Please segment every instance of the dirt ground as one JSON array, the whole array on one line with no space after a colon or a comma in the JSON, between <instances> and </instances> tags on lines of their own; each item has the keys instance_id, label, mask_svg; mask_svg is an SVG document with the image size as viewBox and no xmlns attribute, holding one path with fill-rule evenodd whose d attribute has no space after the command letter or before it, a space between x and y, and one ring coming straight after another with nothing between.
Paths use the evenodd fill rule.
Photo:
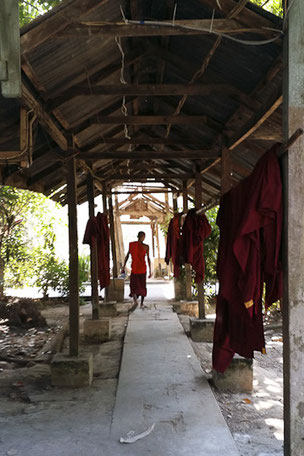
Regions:
<instances>
[{"instance_id":1,"label":"dirt ground","mask_svg":"<svg viewBox=\"0 0 304 456\"><path fill-rule=\"evenodd\" d=\"M254 391L250 394L234 394L230 392L220 392L213 388L214 393L227 423L233 435L241 456L283 456L283 422L282 335L280 314L276 313L266 323L267 355L257 355L254 364ZM42 315L47 319L48 327L24 329L8 327L0 322L0 355L4 353L23 359L31 360L28 365L24 366L0 360L0 398L2 405L0 412L0 423L20 414L33 414L35 409L43 407L43 401L39 402L40 395L44 392L51 391L50 380L50 364L40 355L47 355L51 342L65 325L68 318L68 305L59 304L42 310ZM121 304L119 308L119 314L112 322L112 340L100 345L82 345L82 350L94 353L94 382L117 382L120 366L125 331L127 327L129 304ZM211 362L212 344L191 342L195 352L200 360L204 375L211 379ZM84 319L90 316L91 305L80 306L81 327ZM189 317L180 315L180 320L187 334L189 333ZM0 437L0 455L17 454L21 453L9 453ZM113 404L115 399L115 387L113 383ZM64 348L67 349L68 339L65 339ZM40 357L42 361L34 362Z\"/></svg>"},{"instance_id":2,"label":"dirt ground","mask_svg":"<svg viewBox=\"0 0 304 456\"><path fill-rule=\"evenodd\" d=\"M283 358L282 352L283 346L282 339L281 316L280 312L275 312L270 316L266 317L265 324L266 348L268 355L256 354L253 367L254 375L254 389L252 393L238 394L230 392L221 392L212 386L212 343L195 343L190 339L193 348L201 363L202 368L209 380L226 422L232 433L241 456L283 456ZM187 335L189 333L189 317L184 315L178 315Z\"/></svg>"}]
</instances>

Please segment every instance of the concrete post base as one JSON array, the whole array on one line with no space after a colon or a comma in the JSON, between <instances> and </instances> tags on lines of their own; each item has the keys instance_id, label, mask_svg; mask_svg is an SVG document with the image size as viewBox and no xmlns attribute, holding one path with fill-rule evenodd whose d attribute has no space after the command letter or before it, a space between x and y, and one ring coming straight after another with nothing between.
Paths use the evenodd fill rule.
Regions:
<instances>
[{"instance_id":1,"label":"concrete post base","mask_svg":"<svg viewBox=\"0 0 304 456\"><path fill-rule=\"evenodd\" d=\"M207 342L211 343L213 342L213 338L214 326L215 321L210 319L201 319L193 318L194 317L190 318L190 331L192 340L196 342Z\"/></svg>"},{"instance_id":2,"label":"concrete post base","mask_svg":"<svg viewBox=\"0 0 304 456\"><path fill-rule=\"evenodd\" d=\"M175 300L177 301L181 300L186 299L186 286L185 279L178 278L174 278L174 290Z\"/></svg>"},{"instance_id":3,"label":"concrete post base","mask_svg":"<svg viewBox=\"0 0 304 456\"><path fill-rule=\"evenodd\" d=\"M103 302L99 307L99 315L100 317L104 317L111 318L117 316L117 312L116 301L112 301L108 302Z\"/></svg>"},{"instance_id":4,"label":"concrete post base","mask_svg":"<svg viewBox=\"0 0 304 456\"><path fill-rule=\"evenodd\" d=\"M91 353L78 356L79 357L72 357L66 354L58 353L54 357L51 363L51 382L53 386L68 387L85 387L91 385L93 377L93 356Z\"/></svg>"},{"instance_id":5,"label":"concrete post base","mask_svg":"<svg viewBox=\"0 0 304 456\"><path fill-rule=\"evenodd\" d=\"M85 342L90 343L100 343L105 342L109 340L111 336L111 319L100 319L98 320L88 319L84 321L84 336Z\"/></svg>"},{"instance_id":6,"label":"concrete post base","mask_svg":"<svg viewBox=\"0 0 304 456\"><path fill-rule=\"evenodd\" d=\"M183 314L198 318L199 313L198 302L186 301L180 301L180 313Z\"/></svg>"},{"instance_id":7,"label":"concrete post base","mask_svg":"<svg viewBox=\"0 0 304 456\"><path fill-rule=\"evenodd\" d=\"M115 279L111 279L110 284L107 288L106 299L108 301L110 301L123 302L124 298L124 279L113 278Z\"/></svg>"},{"instance_id":8,"label":"concrete post base","mask_svg":"<svg viewBox=\"0 0 304 456\"><path fill-rule=\"evenodd\" d=\"M212 376L215 387L221 390L229 390L233 392L251 392L253 388L253 360L249 359L243 358L237 355L236 354L227 370L223 373L215 372L214 370Z\"/></svg>"}]
</instances>

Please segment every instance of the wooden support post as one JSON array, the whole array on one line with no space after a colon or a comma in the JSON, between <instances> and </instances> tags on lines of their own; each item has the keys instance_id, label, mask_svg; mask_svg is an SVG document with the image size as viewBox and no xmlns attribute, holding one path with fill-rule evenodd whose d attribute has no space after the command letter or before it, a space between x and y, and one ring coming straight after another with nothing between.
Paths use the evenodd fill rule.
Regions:
<instances>
[{"instance_id":1,"label":"wooden support post","mask_svg":"<svg viewBox=\"0 0 304 456\"><path fill-rule=\"evenodd\" d=\"M166 214L170 213L169 212L169 200L168 193L165 193L165 206Z\"/></svg>"},{"instance_id":2,"label":"wooden support post","mask_svg":"<svg viewBox=\"0 0 304 456\"><path fill-rule=\"evenodd\" d=\"M222 150L221 169L221 194L223 194L227 192L232 188L232 184L233 184L231 175L232 171L232 168L231 153L227 148L223 148Z\"/></svg>"},{"instance_id":3,"label":"wooden support post","mask_svg":"<svg viewBox=\"0 0 304 456\"><path fill-rule=\"evenodd\" d=\"M103 184L102 201L103 199L103 210L104 214L108 214L107 197L107 185L105 184Z\"/></svg>"},{"instance_id":4,"label":"wooden support post","mask_svg":"<svg viewBox=\"0 0 304 456\"><path fill-rule=\"evenodd\" d=\"M115 215L117 238L117 244L119 252L119 256L118 263L119 270L122 268L124 259L124 246L122 228L121 223L119 206L118 199L117 195L115 195Z\"/></svg>"},{"instance_id":5,"label":"wooden support post","mask_svg":"<svg viewBox=\"0 0 304 456\"><path fill-rule=\"evenodd\" d=\"M116 243L115 242L114 221L113 208L112 199L112 195L109 195L108 200L109 216L110 226L111 246L112 253L113 269L113 278L117 278L118 275L117 266Z\"/></svg>"},{"instance_id":6,"label":"wooden support post","mask_svg":"<svg viewBox=\"0 0 304 456\"><path fill-rule=\"evenodd\" d=\"M185 268L185 279L186 297L187 301L192 299L192 293L191 288L192 282L191 265L186 263ZM183 212L186 214L188 211L188 196L187 181L183 181L183 185L182 189L183 193Z\"/></svg>"},{"instance_id":7,"label":"wooden support post","mask_svg":"<svg viewBox=\"0 0 304 456\"><path fill-rule=\"evenodd\" d=\"M152 238L152 250L153 258L155 258L155 237L154 222L151 222L151 226Z\"/></svg>"},{"instance_id":8,"label":"wooden support post","mask_svg":"<svg viewBox=\"0 0 304 456\"><path fill-rule=\"evenodd\" d=\"M92 319L99 319L99 303L98 280L98 268L97 245L96 238L94 243L91 246L90 252L91 268L91 289L92 311ZM87 179L87 188L89 211L89 218L94 217L95 213L94 192L94 185L93 176L88 172Z\"/></svg>"},{"instance_id":9,"label":"wooden support post","mask_svg":"<svg viewBox=\"0 0 304 456\"><path fill-rule=\"evenodd\" d=\"M173 209L174 213L177 213L178 212L178 208L177 195L176 193L173 193Z\"/></svg>"},{"instance_id":10,"label":"wooden support post","mask_svg":"<svg viewBox=\"0 0 304 456\"><path fill-rule=\"evenodd\" d=\"M20 59L20 42L19 21L18 2L10 0L1 0L0 17L0 91L4 97L13 98L21 98L21 82Z\"/></svg>"},{"instance_id":11,"label":"wooden support post","mask_svg":"<svg viewBox=\"0 0 304 456\"><path fill-rule=\"evenodd\" d=\"M103 193L102 191L103 209L103 213L107 215L108 215L107 198L108 191L107 188L107 184L106 182L102 185ZM108 298L109 287L106 287L104 293L106 294L104 295L107 302Z\"/></svg>"},{"instance_id":12,"label":"wooden support post","mask_svg":"<svg viewBox=\"0 0 304 456\"><path fill-rule=\"evenodd\" d=\"M79 352L79 289L78 244L77 221L77 199L76 176L76 166L75 159L71 159L66 163L67 179L67 195L68 209L69 231L69 319L70 349L70 356L78 356Z\"/></svg>"},{"instance_id":13,"label":"wooden support post","mask_svg":"<svg viewBox=\"0 0 304 456\"><path fill-rule=\"evenodd\" d=\"M160 250L159 233L159 226L157 222L157 220L155 224L156 241L157 247L158 263L159 277L161 277L162 272L161 268L160 255Z\"/></svg>"},{"instance_id":14,"label":"wooden support post","mask_svg":"<svg viewBox=\"0 0 304 456\"><path fill-rule=\"evenodd\" d=\"M302 135L283 157L284 225L283 254L284 282L283 315L283 333L284 343L283 347L284 369L284 456L299 456L304 454L304 391L303 387L304 369L304 331L303 326L304 304L304 231L303 203L304 159L304 138ZM284 80L284 100L283 119L284 141L293 134L298 127L304 128L304 110L303 89L304 83L303 60L304 45L303 41L304 1L295 1L289 10L287 34L285 36L285 43L283 68L285 69ZM291 5L290 1L286 3Z\"/></svg>"},{"instance_id":15,"label":"wooden support post","mask_svg":"<svg viewBox=\"0 0 304 456\"><path fill-rule=\"evenodd\" d=\"M196 163L195 168L195 206L196 210L201 209L202 203L202 177L200 173L200 168L198 163ZM197 283L198 293L199 315L200 320L201 319L205 319L205 309L204 288L204 283L202 282L198 284Z\"/></svg>"}]
</instances>

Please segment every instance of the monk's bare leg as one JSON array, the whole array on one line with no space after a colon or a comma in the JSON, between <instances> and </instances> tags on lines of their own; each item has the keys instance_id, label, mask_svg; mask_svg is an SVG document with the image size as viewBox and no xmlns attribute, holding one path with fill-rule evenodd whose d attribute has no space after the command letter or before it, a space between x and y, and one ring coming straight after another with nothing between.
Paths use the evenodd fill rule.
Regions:
<instances>
[{"instance_id":1,"label":"monk's bare leg","mask_svg":"<svg viewBox=\"0 0 304 456\"><path fill-rule=\"evenodd\" d=\"M141 297L141 302L140 307L143 308L144 307L144 303L143 305L144 301L144 297L142 295Z\"/></svg>"},{"instance_id":2,"label":"monk's bare leg","mask_svg":"<svg viewBox=\"0 0 304 456\"><path fill-rule=\"evenodd\" d=\"M138 305L137 296L136 294L133 294L133 301L135 306L137 306Z\"/></svg>"}]
</instances>

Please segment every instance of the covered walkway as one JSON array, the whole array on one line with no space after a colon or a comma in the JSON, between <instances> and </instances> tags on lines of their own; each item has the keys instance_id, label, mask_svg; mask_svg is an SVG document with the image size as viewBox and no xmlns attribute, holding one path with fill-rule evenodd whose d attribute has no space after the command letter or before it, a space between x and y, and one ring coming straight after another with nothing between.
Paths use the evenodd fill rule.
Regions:
<instances>
[{"instance_id":1,"label":"covered walkway","mask_svg":"<svg viewBox=\"0 0 304 456\"><path fill-rule=\"evenodd\" d=\"M275 143L285 141L303 126L303 35L304 2L300 0L284 1L287 10L283 21L246 0L190 0L186 2L131 0L64 0L60 5L21 30L21 99L0 97L0 183L40 192L69 207L70 297L70 358L79 356L80 324L79 317L77 205L89 201L89 217L94 216L95 207L94 198L102 194L104 213L109 215L113 264L116 260L112 198L121 193L117 188L125 183L161 184L157 191L145 186L145 193L161 192L172 193L174 213L178 211L177 196L183 195L183 209L186 213L190 201L198 211L204 211L218 203L220 197L248 176L261 156ZM303 456L304 390L304 338L303 334L304 292L304 230L303 213L304 139L303 135L281 159L285 208L283 269L285 277L284 304L284 451L286 456ZM111 441L107 440L113 409L113 392L104 393L94 387L90 390L57 394L61 405L57 410L56 390L42 394L52 398L47 411L43 410L23 423L29 431L18 444L20 455L117 454L117 445L121 451L133 452L117 444L115 413ZM99 320L96 251L92 249L92 318ZM152 435L145 439L146 445L162 432L167 436L172 425L164 424L162 428L158 423ZM147 417L159 423L169 419L152 407ZM197 442L192 436L198 435L194 420L189 432L192 445L209 444L213 440ZM204 318L203 289L198 287L200 318ZM174 370L176 353L171 351L173 366L168 358L162 370ZM196 402L200 419L205 424L205 407ZM127 346L127 350L151 349L150 344ZM194 390L185 409L186 418L191 403L200 393ZM84 398L80 409L73 405L74 397ZM152 360L143 356L149 375ZM149 323L133 321L130 326L142 327ZM162 344L158 354L164 356L168 345ZM187 371L188 357L179 369ZM16 425L13 433L20 434L23 429ZM109 448L102 452L102 443L106 440ZM161 399L156 395L153 399L158 407ZM129 430L117 426L117 434ZM164 321L157 321L158 331L162 328ZM113 279L117 278L117 268L113 267ZM170 443L179 446L177 437ZM44 440L43 451L37 442ZM186 377L185 383L196 382ZM103 403L103 411L95 405Z\"/></svg>"},{"instance_id":2,"label":"covered walkway","mask_svg":"<svg viewBox=\"0 0 304 456\"><path fill-rule=\"evenodd\" d=\"M151 304L143 311L138 309L130 318L126 336L110 439L113 443L118 441L118 436L125 436L131 429L137 434L155 424L155 428L149 436L131 445L119 448L117 443L112 455L138 455L149 454L153 455L179 456L187 454L212 456L225 454L231 456L238 455L234 441L230 433L207 381L204 377L199 363L177 317L168 304Z\"/></svg>"}]
</instances>

